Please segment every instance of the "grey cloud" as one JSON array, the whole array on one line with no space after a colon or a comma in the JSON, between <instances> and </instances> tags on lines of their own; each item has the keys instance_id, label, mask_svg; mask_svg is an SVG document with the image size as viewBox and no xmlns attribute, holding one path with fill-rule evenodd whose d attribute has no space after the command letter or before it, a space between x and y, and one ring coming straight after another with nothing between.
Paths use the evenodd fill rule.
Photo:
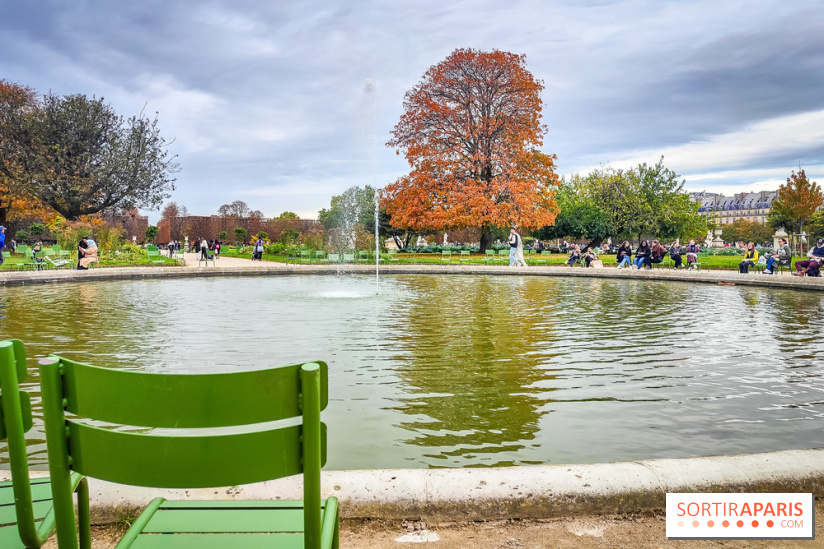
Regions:
<instances>
[{"instance_id":1,"label":"grey cloud","mask_svg":"<svg viewBox=\"0 0 824 549\"><path fill-rule=\"evenodd\" d=\"M41 91L105 95L126 115L148 105L149 110L160 110L161 126L179 139L173 148L180 154L179 195L191 211L210 213L231 197L243 199L245 190L292 185L345 186L376 176L369 159L376 154L380 185L406 171L404 160L382 146L401 114L403 94L419 80L425 71L458 47L495 48L526 54L529 69L546 83L544 121L549 127L544 150L557 153L560 172L639 149L665 148L733 131L767 118L824 108L824 40L820 32L824 18L816 2L725 4L702 2L593 1L582 3L520 1L503 4L497 1L391 3L387 2L209 2L63 2L39 0L5 6L0 25L0 77L29 84ZM374 135L379 151L367 150L362 109L363 87L368 78L376 82ZM789 161L792 154L779 151L762 161L764 168ZM266 205L268 195L256 194L257 208L267 211L289 209ZM312 196L316 203L315 210L329 203Z\"/></svg>"}]
</instances>

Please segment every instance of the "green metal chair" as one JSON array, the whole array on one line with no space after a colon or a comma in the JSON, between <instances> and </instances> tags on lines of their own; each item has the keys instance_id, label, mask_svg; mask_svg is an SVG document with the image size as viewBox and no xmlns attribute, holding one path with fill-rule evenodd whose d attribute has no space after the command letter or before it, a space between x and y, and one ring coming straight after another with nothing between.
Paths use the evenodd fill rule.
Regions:
<instances>
[{"instance_id":1,"label":"green metal chair","mask_svg":"<svg viewBox=\"0 0 824 549\"><path fill-rule=\"evenodd\" d=\"M185 254L183 249L181 248L176 248L174 251L174 260L184 265L186 264ZM225 249L225 251L228 251L228 245ZM223 248L222 246L222 250L223 252Z\"/></svg>"},{"instance_id":2,"label":"green metal chair","mask_svg":"<svg viewBox=\"0 0 824 549\"><path fill-rule=\"evenodd\" d=\"M487 249L483 258L482 258L484 262L494 262L495 258L495 250L493 249Z\"/></svg>"},{"instance_id":3,"label":"green metal chair","mask_svg":"<svg viewBox=\"0 0 824 549\"><path fill-rule=\"evenodd\" d=\"M77 548L77 531L68 483L72 471L103 480L130 485L182 489L232 486L303 474L305 498L301 501L169 501L159 497L150 503L123 538L118 547L160 548L269 547L338 548L339 518L337 498L321 499L320 472L326 456L326 430L319 417L328 402L327 364L321 362L278 367L264 370L209 374L162 374L94 367L53 355L39 362L49 462L54 495L58 542L61 549ZM163 429L164 433L114 430L93 426L101 421L111 424ZM90 530L88 520L80 520L81 536Z\"/></svg>"},{"instance_id":4,"label":"green metal chair","mask_svg":"<svg viewBox=\"0 0 824 549\"><path fill-rule=\"evenodd\" d=\"M19 390L19 383L28 377L23 343L18 340L0 341L0 440L7 440L12 481L0 482L0 547L7 549L40 548L55 530L55 518L52 502L52 492L49 478L30 479L24 434L32 427L32 417L29 393ZM77 491L82 514L88 510L88 490L86 480L78 474L74 473L67 479L68 501L72 506L72 492ZM85 549L91 546L90 536L80 538L80 547ZM81 515L81 520L88 521L88 515Z\"/></svg>"},{"instance_id":5,"label":"green metal chair","mask_svg":"<svg viewBox=\"0 0 824 549\"><path fill-rule=\"evenodd\" d=\"M470 251L469 251L464 250L460 251L459 263L467 262L470 263L471 261L471 256Z\"/></svg>"},{"instance_id":6,"label":"green metal chair","mask_svg":"<svg viewBox=\"0 0 824 549\"><path fill-rule=\"evenodd\" d=\"M552 253L548 250L542 250L540 254L541 258L537 259L536 263L542 263L547 264L550 258L551 254Z\"/></svg>"},{"instance_id":7,"label":"green metal chair","mask_svg":"<svg viewBox=\"0 0 824 549\"><path fill-rule=\"evenodd\" d=\"M441 262L450 262L450 264L452 259L451 256L452 254L451 250L445 250L441 252Z\"/></svg>"}]
</instances>

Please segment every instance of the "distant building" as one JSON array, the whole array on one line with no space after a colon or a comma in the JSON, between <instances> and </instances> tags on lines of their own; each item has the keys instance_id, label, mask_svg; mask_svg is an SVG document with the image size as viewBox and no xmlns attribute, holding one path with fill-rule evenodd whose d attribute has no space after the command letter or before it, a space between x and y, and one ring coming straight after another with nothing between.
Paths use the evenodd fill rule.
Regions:
<instances>
[{"instance_id":1,"label":"distant building","mask_svg":"<svg viewBox=\"0 0 824 549\"><path fill-rule=\"evenodd\" d=\"M707 217L715 219L719 225L728 225L739 219L745 219L749 221L766 222L773 202L777 197L777 191L762 191L751 193L738 193L729 197L719 193L693 192L689 193L690 199L699 204L699 213Z\"/></svg>"}]
</instances>

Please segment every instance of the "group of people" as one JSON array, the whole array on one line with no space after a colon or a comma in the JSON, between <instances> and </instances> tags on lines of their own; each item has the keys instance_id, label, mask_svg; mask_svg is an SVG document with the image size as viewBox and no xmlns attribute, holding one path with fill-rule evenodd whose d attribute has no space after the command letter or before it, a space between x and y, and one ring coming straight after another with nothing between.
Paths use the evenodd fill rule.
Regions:
<instances>
[{"instance_id":1,"label":"group of people","mask_svg":"<svg viewBox=\"0 0 824 549\"><path fill-rule=\"evenodd\" d=\"M172 240L167 244L166 248L169 258L173 258L176 250L181 250L182 248L180 241L176 240Z\"/></svg>"},{"instance_id":2,"label":"group of people","mask_svg":"<svg viewBox=\"0 0 824 549\"><path fill-rule=\"evenodd\" d=\"M87 270L91 264L95 262L99 263L98 252L98 248L95 241L92 238L83 236L78 244L77 251L78 255L77 270ZM34 251L37 251L36 246Z\"/></svg>"},{"instance_id":3,"label":"group of people","mask_svg":"<svg viewBox=\"0 0 824 549\"><path fill-rule=\"evenodd\" d=\"M192 251L200 256L201 259L212 259L208 256L212 255L215 259L220 257L221 242L217 239L211 240L197 237L192 246Z\"/></svg>"},{"instance_id":4,"label":"group of people","mask_svg":"<svg viewBox=\"0 0 824 549\"><path fill-rule=\"evenodd\" d=\"M657 238L650 241L643 239L634 253L636 259L632 259L633 251L630 242L625 240L617 250L616 259L619 269L626 268L643 269L641 268L651 269L653 264L660 264L669 253L673 263L673 269L684 267L684 254L687 260L686 268L695 268L698 258L699 246L692 239L686 247L680 244L680 240L676 239L668 248L664 247Z\"/></svg>"}]
</instances>

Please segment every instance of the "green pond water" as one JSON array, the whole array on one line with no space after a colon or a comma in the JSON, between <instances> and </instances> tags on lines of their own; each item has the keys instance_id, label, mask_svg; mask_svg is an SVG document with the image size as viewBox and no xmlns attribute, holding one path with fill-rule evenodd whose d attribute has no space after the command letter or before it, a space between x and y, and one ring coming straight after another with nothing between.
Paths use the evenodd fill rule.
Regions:
<instances>
[{"instance_id":1,"label":"green pond water","mask_svg":"<svg viewBox=\"0 0 824 549\"><path fill-rule=\"evenodd\" d=\"M818 293L665 282L580 278L431 275L400 275L381 278L381 294L376 296L374 276L280 276L96 282L0 288L0 339L18 338L26 342L32 374L24 387L34 394L36 425L29 437L33 465L42 467L46 461L41 422L35 360L52 352L101 366L175 372L224 371L316 360L329 362L330 404L323 416L329 427L329 469L487 466L600 462L824 447L824 297ZM0 443L0 463L5 463L6 447Z\"/></svg>"}]
</instances>

